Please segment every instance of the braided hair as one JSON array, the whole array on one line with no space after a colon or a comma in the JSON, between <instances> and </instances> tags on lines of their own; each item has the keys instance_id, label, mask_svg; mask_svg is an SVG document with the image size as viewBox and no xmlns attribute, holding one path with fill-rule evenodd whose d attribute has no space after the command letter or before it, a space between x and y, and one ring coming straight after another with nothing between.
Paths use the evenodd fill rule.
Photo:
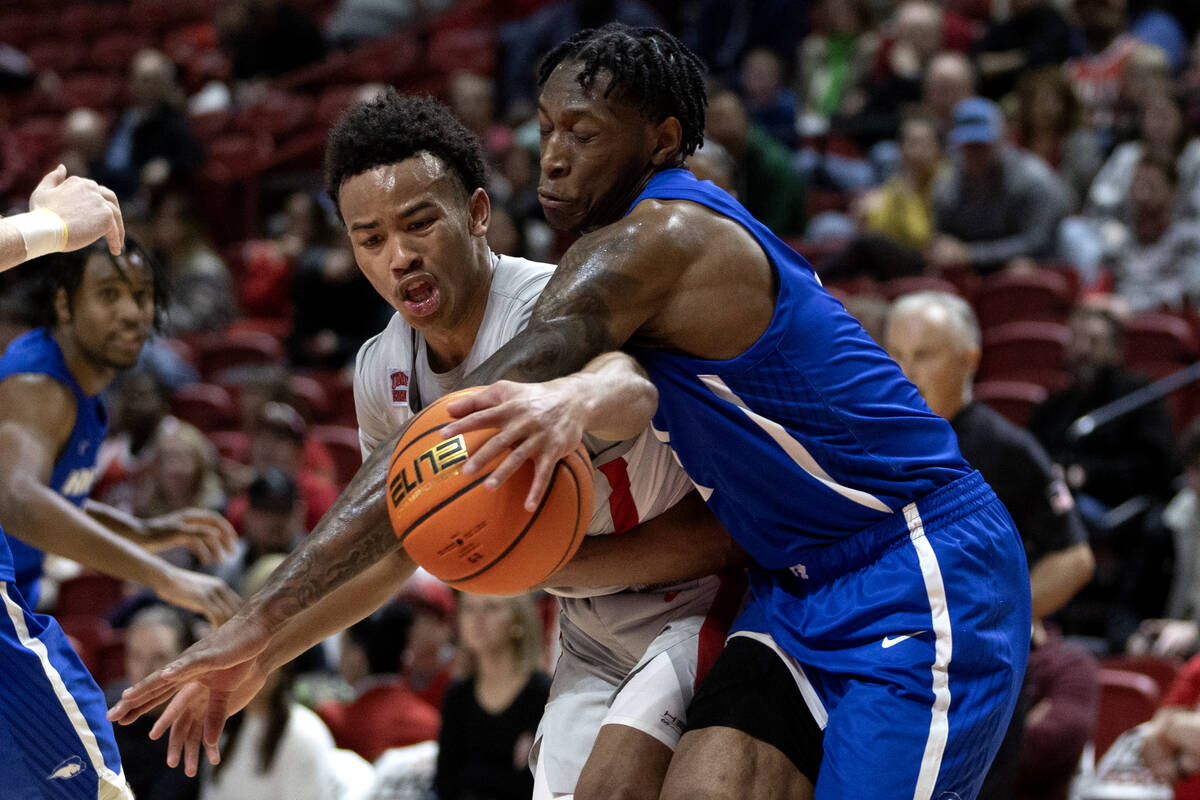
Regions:
<instances>
[{"instance_id":1,"label":"braided hair","mask_svg":"<svg viewBox=\"0 0 1200 800\"><path fill-rule=\"evenodd\" d=\"M682 157L690 156L702 144L707 100L703 76L704 64L671 33L655 28L635 28L619 23L610 23L601 28L580 31L548 53L538 66L538 87L542 88L557 66L566 61L579 61L583 67L578 76L578 83L585 88L591 88L599 71L607 71L612 78L604 93L605 99L617 91L621 98L631 103L648 119L657 124L671 115L679 120L682 130L680 153Z\"/></svg>"}]
</instances>

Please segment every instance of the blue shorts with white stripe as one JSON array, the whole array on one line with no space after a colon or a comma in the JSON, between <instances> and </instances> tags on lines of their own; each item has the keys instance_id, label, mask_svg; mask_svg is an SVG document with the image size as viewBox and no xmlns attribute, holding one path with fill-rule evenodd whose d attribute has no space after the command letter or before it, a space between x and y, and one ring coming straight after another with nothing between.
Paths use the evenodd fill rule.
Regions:
<instances>
[{"instance_id":1,"label":"blue shorts with white stripe","mask_svg":"<svg viewBox=\"0 0 1200 800\"><path fill-rule=\"evenodd\" d=\"M882 800L970 800L975 797L1007 727L1021 685L1028 654L1032 603L1023 546L1006 509L976 471L947 485L858 535L839 542L805 560L807 578L785 571L752 570L750 599L730 636L750 636L775 649L790 668L801 693L824 733L816 800L870 797Z\"/></svg>"},{"instance_id":2,"label":"blue shorts with white stripe","mask_svg":"<svg viewBox=\"0 0 1200 800\"><path fill-rule=\"evenodd\" d=\"M13 584L0 580L0 600L5 607L0 619L0 752L4 755L0 772L0 797L60 800L133 800L125 782L111 724L105 718L106 708L103 695L53 618L31 612Z\"/></svg>"}]
</instances>

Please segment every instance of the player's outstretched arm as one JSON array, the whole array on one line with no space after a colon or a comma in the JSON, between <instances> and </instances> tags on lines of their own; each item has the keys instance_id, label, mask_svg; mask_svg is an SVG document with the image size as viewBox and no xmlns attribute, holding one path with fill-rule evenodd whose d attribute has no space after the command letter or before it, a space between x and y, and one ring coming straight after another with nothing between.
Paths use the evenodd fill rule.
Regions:
<instances>
[{"instance_id":1,"label":"player's outstretched arm","mask_svg":"<svg viewBox=\"0 0 1200 800\"><path fill-rule=\"evenodd\" d=\"M642 586L695 579L728 569L750 566L753 560L731 537L694 491L664 513L617 536L587 536L576 554L564 567L542 583L539 588L566 586L577 588L595 588L619 585Z\"/></svg>"},{"instance_id":2,"label":"player's outstretched arm","mask_svg":"<svg viewBox=\"0 0 1200 800\"><path fill-rule=\"evenodd\" d=\"M399 586L414 572L415 566L404 550L399 548L325 596L314 605L293 617L272 635L251 618L239 617L209 634L164 669L126 691L108 714L109 719L126 725L171 697L171 702L149 733L154 740L170 730L167 761L173 767L183 760L187 774L195 775L201 745L205 749L212 764L219 760L219 739L225 720L245 706L262 685L267 675L324 639L366 617L393 597Z\"/></svg>"},{"instance_id":3,"label":"player's outstretched arm","mask_svg":"<svg viewBox=\"0 0 1200 800\"><path fill-rule=\"evenodd\" d=\"M262 653L287 649L291 635L301 635L291 623L368 568L392 557L401 548L389 521L385 499L388 461L406 426L376 448L315 529L272 574L262 589L245 602L234 618L188 650L174 662L130 689L111 713L111 718L129 721L171 697L188 682L221 681L221 691L227 691L226 681L241 682ZM224 720L222 700L208 707L204 731L218 731ZM404 565L406 556L393 565ZM217 733L211 739L204 737L215 745Z\"/></svg>"},{"instance_id":4,"label":"player's outstretched arm","mask_svg":"<svg viewBox=\"0 0 1200 800\"><path fill-rule=\"evenodd\" d=\"M64 386L44 376L15 376L0 383L0 480L0 525L10 534L42 550L69 558L101 572L148 586L169 602L202 613L217 625L232 616L240 599L222 580L181 569L146 552L94 520L48 486L56 455L69 439L75 413L74 400Z\"/></svg>"},{"instance_id":5,"label":"player's outstretched arm","mask_svg":"<svg viewBox=\"0 0 1200 800\"><path fill-rule=\"evenodd\" d=\"M65 166L60 165L43 178L30 197L30 212L0 220L0 272L30 259L50 253L77 250L103 237L107 239L109 249L115 255L122 251L124 239L124 225L118 201L113 192L91 180L76 176L68 177Z\"/></svg>"}]
</instances>

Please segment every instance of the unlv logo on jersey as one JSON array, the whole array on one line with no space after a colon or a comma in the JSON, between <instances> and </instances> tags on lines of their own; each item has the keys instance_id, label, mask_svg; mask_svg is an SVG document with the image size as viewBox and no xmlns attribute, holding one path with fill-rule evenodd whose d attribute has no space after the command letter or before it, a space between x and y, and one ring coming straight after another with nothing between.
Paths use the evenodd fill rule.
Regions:
<instances>
[{"instance_id":1,"label":"unlv logo on jersey","mask_svg":"<svg viewBox=\"0 0 1200 800\"><path fill-rule=\"evenodd\" d=\"M390 370L390 384L392 403L397 406L408 404L408 392L409 376L403 370Z\"/></svg>"}]
</instances>

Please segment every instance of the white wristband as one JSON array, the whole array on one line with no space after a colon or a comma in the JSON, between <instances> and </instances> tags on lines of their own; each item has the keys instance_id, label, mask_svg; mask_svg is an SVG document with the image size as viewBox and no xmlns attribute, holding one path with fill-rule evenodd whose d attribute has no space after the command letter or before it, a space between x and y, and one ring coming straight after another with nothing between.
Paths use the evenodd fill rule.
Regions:
<instances>
[{"instance_id":1,"label":"white wristband","mask_svg":"<svg viewBox=\"0 0 1200 800\"><path fill-rule=\"evenodd\" d=\"M4 221L14 225L20 233L25 245L27 260L50 254L64 251L67 243L68 231L65 221L56 213L46 209L36 209L29 212L4 218Z\"/></svg>"}]
</instances>

